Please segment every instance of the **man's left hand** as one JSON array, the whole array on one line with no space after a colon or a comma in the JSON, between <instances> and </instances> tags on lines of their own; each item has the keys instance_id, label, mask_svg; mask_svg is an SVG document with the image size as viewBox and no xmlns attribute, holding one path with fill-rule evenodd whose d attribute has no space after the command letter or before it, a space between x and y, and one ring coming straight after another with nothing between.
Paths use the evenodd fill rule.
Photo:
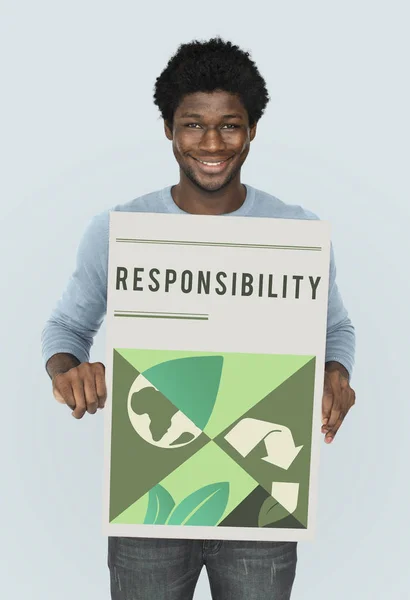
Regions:
<instances>
[{"instance_id":1,"label":"man's left hand","mask_svg":"<svg viewBox=\"0 0 410 600\"><path fill-rule=\"evenodd\" d=\"M350 387L349 380L349 375L344 366L337 362L334 361L326 363L325 370L324 389L322 407L322 431L325 435L325 443L331 443L340 427L349 410L355 403L356 396L354 390Z\"/></svg>"}]
</instances>

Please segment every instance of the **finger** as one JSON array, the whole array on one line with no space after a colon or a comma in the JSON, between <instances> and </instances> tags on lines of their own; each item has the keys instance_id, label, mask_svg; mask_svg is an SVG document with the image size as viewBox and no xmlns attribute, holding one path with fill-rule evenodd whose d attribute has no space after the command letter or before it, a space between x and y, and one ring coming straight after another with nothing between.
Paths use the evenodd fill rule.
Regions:
<instances>
[{"instance_id":1,"label":"finger","mask_svg":"<svg viewBox=\"0 0 410 600\"><path fill-rule=\"evenodd\" d=\"M340 415L342 407L342 391L341 387L338 373L334 372L329 375L329 381L332 389L333 397L333 402L331 411L328 420L327 425L327 429L332 429L335 425Z\"/></svg>"},{"instance_id":2,"label":"finger","mask_svg":"<svg viewBox=\"0 0 410 600\"><path fill-rule=\"evenodd\" d=\"M339 407L340 411L340 418L344 419L350 409L352 405L352 394L353 392L348 384L346 385L342 381L341 390L341 398ZM336 424L332 429L334 430Z\"/></svg>"},{"instance_id":3,"label":"finger","mask_svg":"<svg viewBox=\"0 0 410 600\"><path fill-rule=\"evenodd\" d=\"M334 423L336 423L342 416L343 420L347 414L354 403L354 398L353 401L349 395L347 400L344 399L344 394L342 394L342 398L341 407L339 408L335 405L332 412L333 413L331 417L329 417L328 422L322 426L322 433L326 433L335 427Z\"/></svg>"},{"instance_id":4,"label":"finger","mask_svg":"<svg viewBox=\"0 0 410 600\"><path fill-rule=\"evenodd\" d=\"M96 368L95 373L95 381L96 391L98 399L98 407L102 409L105 405L107 394L105 378L105 369L103 363L98 363L102 366L100 368Z\"/></svg>"},{"instance_id":5,"label":"finger","mask_svg":"<svg viewBox=\"0 0 410 600\"><path fill-rule=\"evenodd\" d=\"M333 392L330 383L326 377L325 382L322 403L322 424L325 425L329 419L333 403Z\"/></svg>"},{"instance_id":6,"label":"finger","mask_svg":"<svg viewBox=\"0 0 410 600\"><path fill-rule=\"evenodd\" d=\"M327 424L325 428L327 430L325 431L330 431L334 428L340 417L341 413L341 409L335 404L334 404Z\"/></svg>"},{"instance_id":7,"label":"finger","mask_svg":"<svg viewBox=\"0 0 410 600\"><path fill-rule=\"evenodd\" d=\"M84 386L84 391L86 406L86 411L90 414L95 414L97 410L98 406L98 399L96 390L95 385L95 379L92 373L88 373L85 377L83 382Z\"/></svg>"},{"instance_id":8,"label":"finger","mask_svg":"<svg viewBox=\"0 0 410 600\"><path fill-rule=\"evenodd\" d=\"M345 408L341 409L340 415L334 427L330 428L322 428L322 433L326 434L325 440L328 444L333 440L341 425L344 421L347 415L351 408L355 403L355 393L352 389L346 390L347 399L342 401Z\"/></svg>"},{"instance_id":9,"label":"finger","mask_svg":"<svg viewBox=\"0 0 410 600\"><path fill-rule=\"evenodd\" d=\"M55 378L53 385L53 394L57 401L68 406L74 411L75 405L75 401L72 388L70 382L68 381L61 383L60 379Z\"/></svg>"},{"instance_id":10,"label":"finger","mask_svg":"<svg viewBox=\"0 0 410 600\"><path fill-rule=\"evenodd\" d=\"M86 411L86 403L84 391L84 387L83 383L81 379L78 375L72 377L71 385L72 385L75 401L75 408L72 414L74 418L80 419L83 417Z\"/></svg>"},{"instance_id":11,"label":"finger","mask_svg":"<svg viewBox=\"0 0 410 600\"><path fill-rule=\"evenodd\" d=\"M66 402L62 394L58 388L54 386L53 390L53 394L56 400L60 403L61 403L65 404Z\"/></svg>"},{"instance_id":12,"label":"finger","mask_svg":"<svg viewBox=\"0 0 410 600\"><path fill-rule=\"evenodd\" d=\"M341 414L334 427L329 431L327 433L325 437L325 442L328 443L332 443L338 431L344 420L345 415Z\"/></svg>"}]
</instances>

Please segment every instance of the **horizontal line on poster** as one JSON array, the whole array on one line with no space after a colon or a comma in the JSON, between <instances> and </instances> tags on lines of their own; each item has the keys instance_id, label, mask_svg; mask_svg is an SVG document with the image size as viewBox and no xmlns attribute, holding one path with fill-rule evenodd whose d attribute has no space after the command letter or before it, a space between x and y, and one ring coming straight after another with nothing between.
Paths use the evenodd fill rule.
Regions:
<instances>
[{"instance_id":1,"label":"horizontal line on poster","mask_svg":"<svg viewBox=\"0 0 410 600\"><path fill-rule=\"evenodd\" d=\"M258 249L291 250L314 251L321 251L322 247L310 246L292 246L278 245L256 244L233 243L213 242L200 242L190 241L168 240L152 240L142 239L120 238L116 238L116 241L120 243L129 243L152 244L162 245L189 246L217 247Z\"/></svg>"},{"instance_id":2,"label":"horizontal line on poster","mask_svg":"<svg viewBox=\"0 0 410 600\"><path fill-rule=\"evenodd\" d=\"M209 320L209 315L205 314L183 313L169 313L157 312L135 311L114 311L114 317L125 317L148 318L177 319L194 320Z\"/></svg>"}]
</instances>

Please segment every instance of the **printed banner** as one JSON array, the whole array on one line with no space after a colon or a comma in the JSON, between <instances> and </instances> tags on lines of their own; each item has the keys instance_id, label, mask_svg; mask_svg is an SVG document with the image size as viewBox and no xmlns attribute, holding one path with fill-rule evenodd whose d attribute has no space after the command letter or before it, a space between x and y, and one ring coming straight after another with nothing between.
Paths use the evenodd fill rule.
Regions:
<instances>
[{"instance_id":1,"label":"printed banner","mask_svg":"<svg viewBox=\"0 0 410 600\"><path fill-rule=\"evenodd\" d=\"M320 221L112 212L111 217L108 279L106 376L108 392L105 422L105 462L104 533L110 536L297 541L312 538L314 528L327 312L330 240L328 224Z\"/></svg>"}]
</instances>

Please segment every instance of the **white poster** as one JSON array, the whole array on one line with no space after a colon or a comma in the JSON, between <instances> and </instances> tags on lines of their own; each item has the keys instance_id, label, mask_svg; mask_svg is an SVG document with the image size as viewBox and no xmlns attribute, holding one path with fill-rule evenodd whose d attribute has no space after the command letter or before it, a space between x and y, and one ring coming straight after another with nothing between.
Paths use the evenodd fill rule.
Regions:
<instances>
[{"instance_id":1,"label":"white poster","mask_svg":"<svg viewBox=\"0 0 410 600\"><path fill-rule=\"evenodd\" d=\"M297 541L312 538L315 518L327 313L330 245L329 224L320 221L112 212L111 216L108 282L106 375L108 394L105 421L105 466L104 531L109 536Z\"/></svg>"}]
</instances>

